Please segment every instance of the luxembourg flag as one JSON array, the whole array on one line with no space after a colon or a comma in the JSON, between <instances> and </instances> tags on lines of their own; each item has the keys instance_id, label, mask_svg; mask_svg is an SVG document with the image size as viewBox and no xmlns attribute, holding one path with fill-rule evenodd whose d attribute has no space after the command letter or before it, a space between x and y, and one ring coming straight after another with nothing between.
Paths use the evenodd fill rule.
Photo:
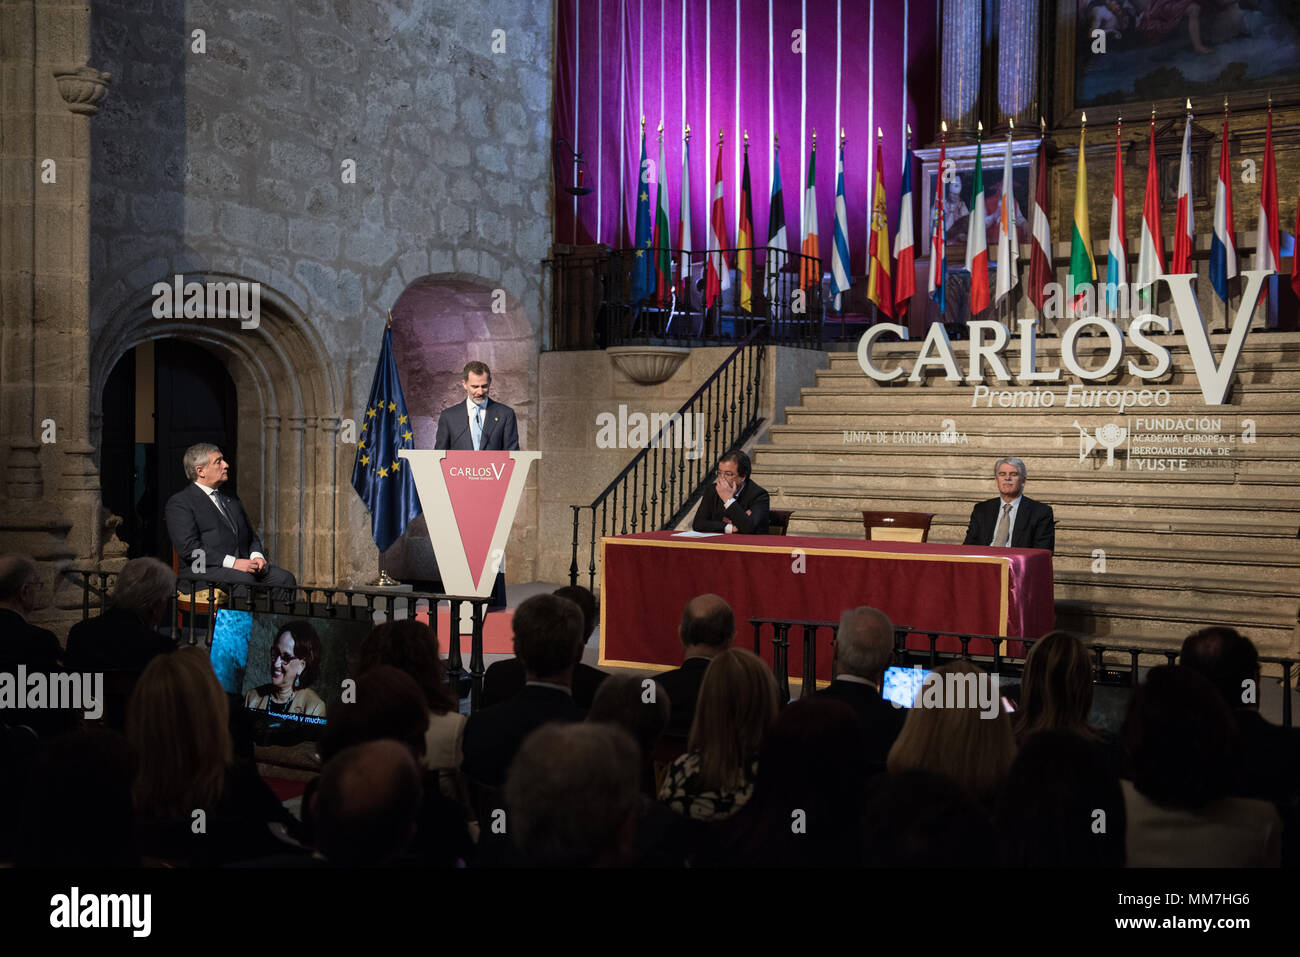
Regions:
<instances>
[{"instance_id":1,"label":"luxembourg flag","mask_svg":"<svg viewBox=\"0 0 1300 957\"><path fill-rule=\"evenodd\" d=\"M1228 281L1237 275L1237 262L1233 231L1233 216L1228 129L1228 119L1225 111L1219 164L1212 240L1211 241L1209 270L1212 285L1219 298L1226 303L1229 295Z\"/></svg>"},{"instance_id":2,"label":"luxembourg flag","mask_svg":"<svg viewBox=\"0 0 1300 957\"><path fill-rule=\"evenodd\" d=\"M1108 249L1107 274L1105 292L1107 305L1113 317L1118 307L1121 290L1128 286L1128 276L1122 155L1121 125L1117 124L1117 138L1114 171L1114 184L1111 209Z\"/></svg>"},{"instance_id":3,"label":"luxembourg flag","mask_svg":"<svg viewBox=\"0 0 1300 957\"><path fill-rule=\"evenodd\" d=\"M913 233L913 217L911 175L913 159L910 143L910 126L903 169L899 213L899 225L896 237L895 301L896 307L894 315L905 317L907 306L915 292L915 249Z\"/></svg>"},{"instance_id":4,"label":"luxembourg flag","mask_svg":"<svg viewBox=\"0 0 1300 957\"><path fill-rule=\"evenodd\" d=\"M1190 202L1190 142L1192 118L1189 100L1179 170L1175 230L1170 272L1174 275L1192 273L1191 257L1193 245L1193 214Z\"/></svg>"},{"instance_id":5,"label":"luxembourg flag","mask_svg":"<svg viewBox=\"0 0 1300 957\"><path fill-rule=\"evenodd\" d=\"M1280 267L1278 204L1276 169L1271 134L1272 116L1270 103L1267 118L1264 165L1260 200L1257 237L1256 269L1277 272Z\"/></svg>"},{"instance_id":6,"label":"luxembourg flag","mask_svg":"<svg viewBox=\"0 0 1300 957\"><path fill-rule=\"evenodd\" d=\"M931 213L932 225L930 241L931 251L930 264L927 281L928 296L937 303L939 314L943 315L945 311L946 264L943 192L944 188L943 173L946 167L946 136L941 141L941 150L935 182L935 198ZM946 123L942 128L946 135Z\"/></svg>"}]
</instances>

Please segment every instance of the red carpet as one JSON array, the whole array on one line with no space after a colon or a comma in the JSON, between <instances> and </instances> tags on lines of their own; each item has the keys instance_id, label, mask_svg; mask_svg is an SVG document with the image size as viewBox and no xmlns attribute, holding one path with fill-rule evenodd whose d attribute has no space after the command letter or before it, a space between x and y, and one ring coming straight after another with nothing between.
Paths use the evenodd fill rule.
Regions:
<instances>
[{"instance_id":1,"label":"red carpet","mask_svg":"<svg viewBox=\"0 0 1300 957\"><path fill-rule=\"evenodd\" d=\"M484 653L513 655L512 612L508 609L489 612L484 620ZM450 631L450 611L446 608L439 608L436 629L441 646ZM462 655L468 656L471 651L471 640L469 636L463 636L461 644ZM428 624L428 616L425 610L416 615L418 619ZM445 657L448 648L440 647L441 654Z\"/></svg>"}]
</instances>

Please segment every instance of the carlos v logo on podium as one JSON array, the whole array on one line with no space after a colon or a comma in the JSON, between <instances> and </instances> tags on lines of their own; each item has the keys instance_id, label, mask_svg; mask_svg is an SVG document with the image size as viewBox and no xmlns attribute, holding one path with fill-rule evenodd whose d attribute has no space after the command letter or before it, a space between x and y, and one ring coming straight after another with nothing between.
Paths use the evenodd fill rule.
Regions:
<instances>
[{"instance_id":1,"label":"carlos v logo on podium","mask_svg":"<svg viewBox=\"0 0 1300 957\"><path fill-rule=\"evenodd\" d=\"M451 595L487 597L491 592L532 462L542 457L540 452L421 450L399 450L399 456L407 459L427 522L431 541L445 590Z\"/></svg>"}]
</instances>

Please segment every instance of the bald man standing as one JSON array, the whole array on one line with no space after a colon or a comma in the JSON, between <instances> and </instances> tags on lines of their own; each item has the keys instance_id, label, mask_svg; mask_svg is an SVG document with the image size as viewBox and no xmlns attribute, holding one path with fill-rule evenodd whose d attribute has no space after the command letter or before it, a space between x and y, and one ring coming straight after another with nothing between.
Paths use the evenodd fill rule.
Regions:
<instances>
[{"instance_id":1,"label":"bald man standing","mask_svg":"<svg viewBox=\"0 0 1300 957\"><path fill-rule=\"evenodd\" d=\"M713 658L732 647L736 632L733 612L724 599L714 594L703 594L692 599L685 605L679 629L679 636L683 645L683 663L681 667L658 676L658 681L668 694L671 706L670 722L664 736L683 740L689 735L699 691L706 671Z\"/></svg>"}]
</instances>

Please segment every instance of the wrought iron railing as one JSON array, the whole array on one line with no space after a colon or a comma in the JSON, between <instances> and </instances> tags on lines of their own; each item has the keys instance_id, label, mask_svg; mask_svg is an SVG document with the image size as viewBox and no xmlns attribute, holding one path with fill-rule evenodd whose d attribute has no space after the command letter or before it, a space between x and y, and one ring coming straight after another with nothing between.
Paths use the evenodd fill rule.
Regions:
<instances>
[{"instance_id":1,"label":"wrought iron railing","mask_svg":"<svg viewBox=\"0 0 1300 957\"><path fill-rule=\"evenodd\" d=\"M1004 655L1002 642L1020 642L1028 649L1037 639L968 634L935 630L922 630L896 624L894 632L895 660L901 664L926 663L930 668L947 661L965 659L988 664L990 672L1018 674L1023 668L1024 656ZM753 628L753 651L761 656L764 626L770 626L773 667L782 701L790 698L788 654L791 630L799 629L803 653L800 697L806 697L815 690L819 636L825 628L827 635L826 645L837 634L839 622L752 617L748 620ZM1094 642L1086 644L1093 657L1093 679L1095 684L1138 686L1142 656L1162 658L1169 664L1176 664L1181 649L1122 646ZM1292 675L1298 659L1278 657L1259 657L1259 663L1279 665L1282 694L1281 712L1284 727L1292 727ZM990 641L993 651L988 655L970 655L970 643L977 640ZM939 639L953 639L960 641L960 652L941 652L936 649ZM909 637L926 639L928 647L923 650L907 647Z\"/></svg>"},{"instance_id":2,"label":"wrought iron railing","mask_svg":"<svg viewBox=\"0 0 1300 957\"><path fill-rule=\"evenodd\" d=\"M490 599L428 592L414 592L361 588L354 589L299 586L292 589L261 585L233 584L184 575L170 601L164 627L178 643L212 645L217 611L225 609L244 612L377 623L399 617L395 612L403 603L408 618L426 609L440 649L446 649L447 670L453 693L460 695L460 676L465 667L461 646L459 624L466 604L474 609L468 670L471 710L479 709L485 665L483 654L483 620ZM64 572L82 588L82 618L105 612L116 573L73 567ZM445 602L451 607L445 634L437 608ZM218 602L207 600L204 589L219 589L223 594Z\"/></svg>"},{"instance_id":3,"label":"wrought iron railing","mask_svg":"<svg viewBox=\"0 0 1300 957\"><path fill-rule=\"evenodd\" d=\"M798 347L821 348L823 337L824 308L820 259L766 247L724 250L730 287L706 305L707 250L688 254L685 282L682 276L682 251L671 249L671 281L658 285L653 268L639 275L635 267L654 251L585 246L544 261L551 280L552 314L548 348L554 350L594 349L633 344L706 345L729 344L746 338L759 323L766 323L771 342ZM753 258L751 292L747 306L743 303L738 255L743 251Z\"/></svg>"},{"instance_id":4,"label":"wrought iron railing","mask_svg":"<svg viewBox=\"0 0 1300 957\"><path fill-rule=\"evenodd\" d=\"M761 424L766 325L760 324L740 343L677 412L673 414L610 484L588 505L574 505L570 583L579 584L579 550L586 533L588 587L596 591L599 540L604 536L674 528L697 502L718 458L729 449L740 447L756 434ZM589 521L583 521L583 511L590 512Z\"/></svg>"}]
</instances>

